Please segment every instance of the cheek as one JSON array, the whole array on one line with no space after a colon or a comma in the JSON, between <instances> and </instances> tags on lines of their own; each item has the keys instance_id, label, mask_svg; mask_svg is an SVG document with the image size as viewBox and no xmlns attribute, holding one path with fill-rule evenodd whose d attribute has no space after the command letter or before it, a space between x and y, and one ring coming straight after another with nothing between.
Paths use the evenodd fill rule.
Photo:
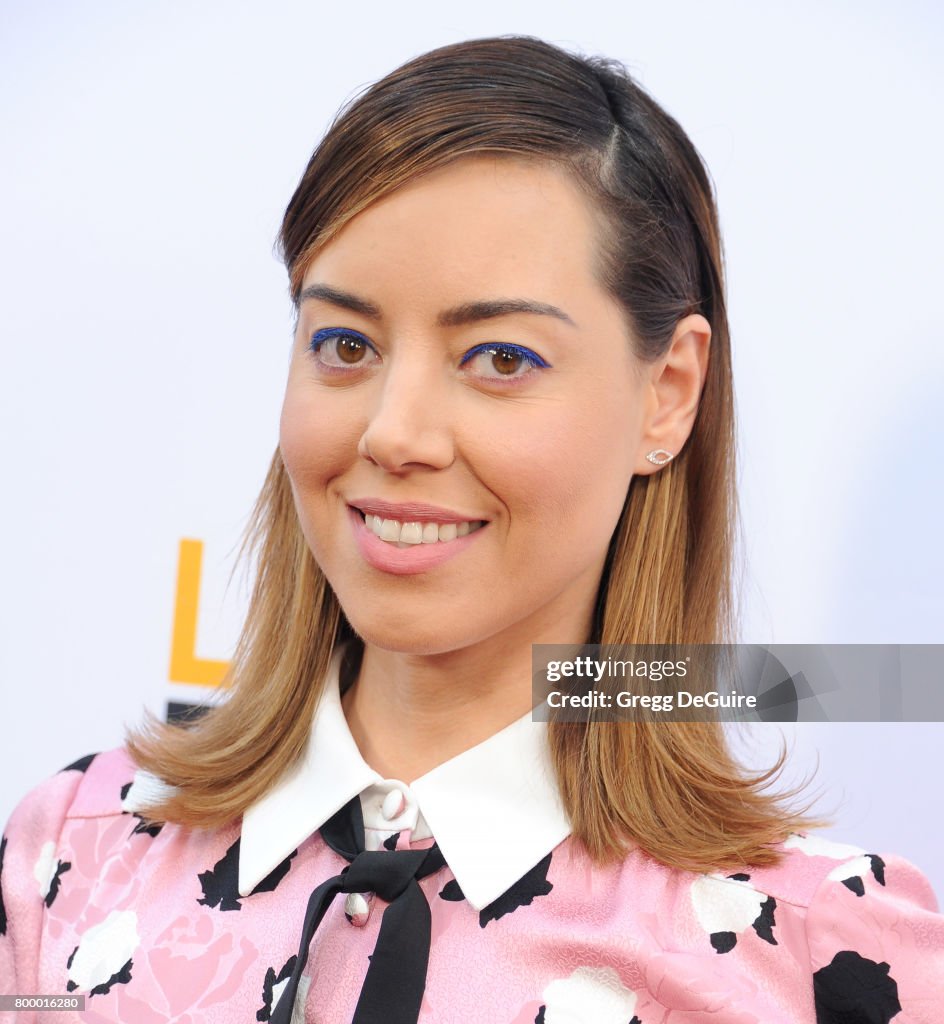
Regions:
<instances>
[{"instance_id":1,"label":"cheek","mask_svg":"<svg viewBox=\"0 0 944 1024\"><path fill-rule=\"evenodd\" d=\"M641 422L636 396L594 389L589 395L550 405L538 416L533 408L522 410L522 415L502 433L508 444L491 443L492 465L501 465L502 484L495 482L494 489L509 508L511 528L521 525L550 537L558 535L560 544L585 550L588 546L596 548L607 543L620 514L631 477Z\"/></svg>"},{"instance_id":2,"label":"cheek","mask_svg":"<svg viewBox=\"0 0 944 1024\"><path fill-rule=\"evenodd\" d=\"M357 428L357 420L338 395L317 394L305 387L290 380L284 398L280 421L279 441L282 458L295 490L302 493L321 486L344 470L351 460L351 452L355 451L360 433Z\"/></svg>"}]
</instances>

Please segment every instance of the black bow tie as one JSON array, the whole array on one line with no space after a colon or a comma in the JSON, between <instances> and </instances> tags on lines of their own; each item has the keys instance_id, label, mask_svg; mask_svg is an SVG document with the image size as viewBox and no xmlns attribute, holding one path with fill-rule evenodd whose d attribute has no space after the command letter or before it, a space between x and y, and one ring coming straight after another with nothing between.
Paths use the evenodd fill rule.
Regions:
<instances>
[{"instance_id":1,"label":"black bow tie","mask_svg":"<svg viewBox=\"0 0 944 1024\"><path fill-rule=\"evenodd\" d=\"M365 851L363 821L359 796L355 797L321 827L321 835L329 847L350 862L341 873L318 886L309 898L295 967L272 1016L271 1024L289 1024L300 979L307 962L310 941L337 893L375 893L389 904L382 917L378 938L351 1024L416 1024L424 994L430 946L431 910L418 881L446 865L437 843L425 850L393 850Z\"/></svg>"}]
</instances>

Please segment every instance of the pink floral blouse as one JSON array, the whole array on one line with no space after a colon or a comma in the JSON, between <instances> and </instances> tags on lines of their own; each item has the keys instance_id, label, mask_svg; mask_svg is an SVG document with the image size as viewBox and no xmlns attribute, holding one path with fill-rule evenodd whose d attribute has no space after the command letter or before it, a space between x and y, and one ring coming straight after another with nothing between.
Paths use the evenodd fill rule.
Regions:
<instances>
[{"instance_id":1,"label":"pink floral blouse","mask_svg":"<svg viewBox=\"0 0 944 1024\"><path fill-rule=\"evenodd\" d=\"M428 849L436 839L447 864L418 881L431 911L431 947L419 1020L425 1024L840 1024L941 1024L944 1020L944 922L927 879L907 861L808 836L793 835L783 846L784 859L772 868L698 874L668 868L637 851L612 868L595 868L572 840L549 774L543 727L527 717L411 784L382 778L362 761L344 720L335 678L316 716L309 750L299 769L229 829L199 832L172 825L146 827L134 811L135 799L159 782L137 771L122 748L80 760L33 789L13 812L0 847L0 994L85 994L86 1010L0 1013L2 1021L105 1024L244 1024L271 1019L296 961L302 922L311 891L347 866L317 830L352 797L360 796L367 850ZM377 939L385 904L379 897L342 896L332 902L311 943L293 1007L292 1024L340 1024L351 1021Z\"/></svg>"}]
</instances>

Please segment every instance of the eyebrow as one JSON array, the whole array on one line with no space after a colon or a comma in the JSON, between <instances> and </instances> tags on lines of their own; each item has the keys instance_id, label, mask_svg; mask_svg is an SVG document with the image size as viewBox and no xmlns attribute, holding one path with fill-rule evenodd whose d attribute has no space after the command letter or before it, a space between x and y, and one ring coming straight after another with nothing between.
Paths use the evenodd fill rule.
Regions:
<instances>
[{"instance_id":1,"label":"eyebrow","mask_svg":"<svg viewBox=\"0 0 944 1024\"><path fill-rule=\"evenodd\" d=\"M556 306L528 299L515 298L475 301L462 304L441 312L437 318L437 326L444 328L466 325L489 319L520 313L526 313L553 317L575 327L576 323L568 314ZM324 284L312 284L301 290L298 303L311 299L318 299L362 315L373 320L382 320L382 312L378 306L360 297Z\"/></svg>"}]
</instances>

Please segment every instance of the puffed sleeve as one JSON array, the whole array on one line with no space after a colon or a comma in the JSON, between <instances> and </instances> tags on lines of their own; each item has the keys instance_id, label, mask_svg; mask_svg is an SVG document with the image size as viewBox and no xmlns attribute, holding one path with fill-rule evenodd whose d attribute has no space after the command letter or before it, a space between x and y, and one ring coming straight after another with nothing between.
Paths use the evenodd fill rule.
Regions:
<instances>
[{"instance_id":1,"label":"puffed sleeve","mask_svg":"<svg viewBox=\"0 0 944 1024\"><path fill-rule=\"evenodd\" d=\"M818 1024L940 1024L944 1019L944 916L939 915L936 897L927 878L909 861L894 855L861 854L838 865L822 880L809 906L806 921Z\"/></svg>"},{"instance_id":2,"label":"puffed sleeve","mask_svg":"<svg viewBox=\"0 0 944 1024\"><path fill-rule=\"evenodd\" d=\"M38 968L44 909L58 889L60 876L69 869L69 853L60 848L60 838L65 820L81 781L90 757L77 762L41 783L23 797L12 813L0 841L0 994L33 995L37 993Z\"/></svg>"}]
</instances>

